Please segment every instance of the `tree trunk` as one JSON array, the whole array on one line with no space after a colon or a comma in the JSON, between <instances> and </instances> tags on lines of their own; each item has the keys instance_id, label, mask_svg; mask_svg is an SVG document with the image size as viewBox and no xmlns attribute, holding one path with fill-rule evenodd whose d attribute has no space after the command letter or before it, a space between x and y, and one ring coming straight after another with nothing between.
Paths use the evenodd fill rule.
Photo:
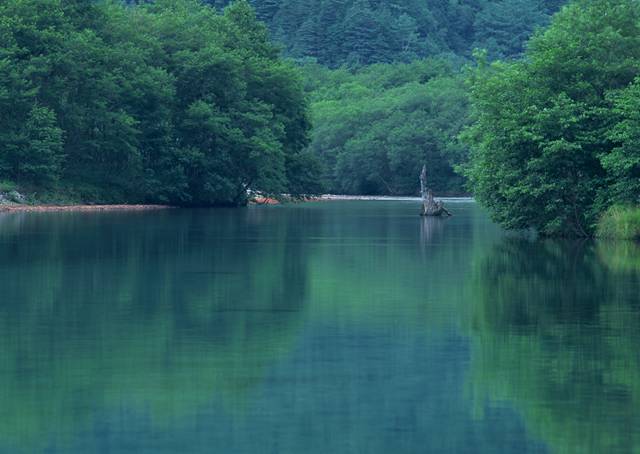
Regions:
<instances>
[{"instance_id":1,"label":"tree trunk","mask_svg":"<svg viewBox=\"0 0 640 454\"><path fill-rule=\"evenodd\" d=\"M443 203L434 199L433 193L427 186L427 176L426 165L424 165L420 177L422 203L421 216L428 216L432 217L445 215L452 216L452 214L445 208Z\"/></svg>"}]
</instances>

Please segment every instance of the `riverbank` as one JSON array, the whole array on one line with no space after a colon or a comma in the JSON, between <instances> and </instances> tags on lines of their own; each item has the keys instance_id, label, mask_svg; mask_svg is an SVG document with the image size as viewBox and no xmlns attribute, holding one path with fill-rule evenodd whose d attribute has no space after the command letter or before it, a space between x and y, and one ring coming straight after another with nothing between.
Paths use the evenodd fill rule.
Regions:
<instances>
[{"instance_id":1,"label":"riverbank","mask_svg":"<svg viewBox=\"0 0 640 454\"><path fill-rule=\"evenodd\" d=\"M347 201L351 200L356 201L421 201L421 197L391 196L370 196L344 195L326 194L317 197L311 200L324 201ZM470 202L474 201L473 197L436 197L436 199L448 202Z\"/></svg>"},{"instance_id":2,"label":"riverbank","mask_svg":"<svg viewBox=\"0 0 640 454\"><path fill-rule=\"evenodd\" d=\"M24 205L16 204L14 205L0 205L0 213L3 212L88 212L111 211L141 211L158 210L171 209L176 207L165 205L128 205L124 204L114 205Z\"/></svg>"},{"instance_id":3,"label":"riverbank","mask_svg":"<svg viewBox=\"0 0 640 454\"><path fill-rule=\"evenodd\" d=\"M17 203L9 199L6 194L0 200L0 213L5 212L91 212L114 211L144 211L174 209L180 207L169 205L145 204L74 204L67 204ZM286 197L279 199L263 196L254 197L249 201L249 205L278 205L282 203L288 203L318 201L411 201L420 202L420 197L373 196L325 194L325 195L305 197L301 199ZM437 199L450 203L474 201L473 197L442 197ZM26 201L26 197L17 193L12 197Z\"/></svg>"}]
</instances>

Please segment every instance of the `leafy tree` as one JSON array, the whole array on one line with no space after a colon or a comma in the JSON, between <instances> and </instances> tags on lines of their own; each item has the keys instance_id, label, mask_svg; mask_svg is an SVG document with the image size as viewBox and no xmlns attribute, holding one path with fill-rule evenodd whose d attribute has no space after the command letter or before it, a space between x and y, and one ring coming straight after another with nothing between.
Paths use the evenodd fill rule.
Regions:
<instances>
[{"instance_id":1,"label":"leafy tree","mask_svg":"<svg viewBox=\"0 0 640 454\"><path fill-rule=\"evenodd\" d=\"M3 178L37 186L42 190L67 192L92 201L143 201L206 205L246 203L247 189L278 193L293 190L306 191L287 165L299 167L308 139L307 105L296 68L280 59L278 49L270 43L267 30L246 1L235 2L220 13L193 0L163 0L126 7L119 3L84 0L9 0L0 5L0 114L0 169ZM318 169L311 161L308 169Z\"/></svg>"},{"instance_id":2,"label":"leafy tree","mask_svg":"<svg viewBox=\"0 0 640 454\"><path fill-rule=\"evenodd\" d=\"M610 182L615 173L616 150L621 148L613 141L622 138L610 132L615 122L613 94L627 87L640 72L640 4L631 0L577 1L556 15L550 29L531 40L525 61L488 66L483 64L472 79L473 126L466 133L467 142L472 146L471 162L466 173L478 198L489 208L495 219L508 228L534 228L546 235L590 235L598 216L620 191ZM630 98L623 95L618 102L623 111ZM625 125L616 130L625 135Z\"/></svg>"},{"instance_id":3,"label":"leafy tree","mask_svg":"<svg viewBox=\"0 0 640 454\"><path fill-rule=\"evenodd\" d=\"M25 123L23 141L14 149L18 155L14 161L16 166L13 170L18 182L43 183L49 183L57 181L60 175L62 157L62 130L57 126L54 112L44 107L33 106Z\"/></svg>"},{"instance_id":4,"label":"leafy tree","mask_svg":"<svg viewBox=\"0 0 640 454\"><path fill-rule=\"evenodd\" d=\"M618 122L610 131L609 138L617 145L610 153L603 155L601 159L603 167L609 178L610 197L614 203L640 203L640 150L637 146L640 142L640 79L636 79L634 83L612 96L614 104L614 111L618 116Z\"/></svg>"}]
</instances>

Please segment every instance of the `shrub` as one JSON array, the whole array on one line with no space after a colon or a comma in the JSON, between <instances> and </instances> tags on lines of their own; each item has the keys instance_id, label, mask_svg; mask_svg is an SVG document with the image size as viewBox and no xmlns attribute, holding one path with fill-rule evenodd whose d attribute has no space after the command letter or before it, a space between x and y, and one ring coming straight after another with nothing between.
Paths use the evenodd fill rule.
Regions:
<instances>
[{"instance_id":1,"label":"shrub","mask_svg":"<svg viewBox=\"0 0 640 454\"><path fill-rule=\"evenodd\" d=\"M10 181L6 180L0 180L0 192L5 193L12 192L10 191L15 191L17 188L16 184Z\"/></svg>"},{"instance_id":2,"label":"shrub","mask_svg":"<svg viewBox=\"0 0 640 454\"><path fill-rule=\"evenodd\" d=\"M604 238L623 239L631 239L640 240L640 206L613 206L605 212L598 222L597 231L597 236Z\"/></svg>"}]
</instances>

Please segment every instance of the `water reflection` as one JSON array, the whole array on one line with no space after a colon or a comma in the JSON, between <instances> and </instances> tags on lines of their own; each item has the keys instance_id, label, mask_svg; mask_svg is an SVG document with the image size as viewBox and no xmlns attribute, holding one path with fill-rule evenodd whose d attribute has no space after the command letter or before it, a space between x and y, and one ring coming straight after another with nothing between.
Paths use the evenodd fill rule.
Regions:
<instances>
[{"instance_id":1,"label":"water reflection","mask_svg":"<svg viewBox=\"0 0 640 454\"><path fill-rule=\"evenodd\" d=\"M471 205L456 212L456 218L424 237L414 204L338 203L264 209L82 215L0 216L0 385L0 452L153 452L297 453L476 452L541 451L525 434L522 423L508 410L489 410L486 422L473 420L462 391L469 354L467 340L459 334L459 316L466 306L464 283L472 268L472 257L497 231Z\"/></svg>"},{"instance_id":2,"label":"water reflection","mask_svg":"<svg viewBox=\"0 0 640 454\"><path fill-rule=\"evenodd\" d=\"M36 448L34 443L64 443L73 432L91 427L97 414L125 409L144 409L161 423L210 402L214 395L239 412L248 389L261 382L265 368L290 348L303 312L307 286L306 265L301 259L300 244L289 231L291 219L283 217L264 224L256 212L240 211L219 217L196 212L169 212L156 216L151 226L146 215L104 214L90 217L75 215L11 216L1 217L0 254L0 331L3 337L0 346L0 439L16 446Z\"/></svg>"},{"instance_id":3,"label":"water reflection","mask_svg":"<svg viewBox=\"0 0 640 454\"><path fill-rule=\"evenodd\" d=\"M203 210L163 212L0 216L0 452L264 453L377 453L454 452L458 453L555 452L628 452L638 448L638 342L640 338L638 248L632 243L530 242L506 238L473 203L455 207L455 217L445 221L420 219L414 204L350 202L236 210Z\"/></svg>"},{"instance_id":4,"label":"water reflection","mask_svg":"<svg viewBox=\"0 0 640 454\"><path fill-rule=\"evenodd\" d=\"M447 219L430 217L421 217L420 224L420 238L422 245L427 244L433 241L440 235L442 235L446 224Z\"/></svg>"},{"instance_id":5,"label":"water reflection","mask_svg":"<svg viewBox=\"0 0 640 454\"><path fill-rule=\"evenodd\" d=\"M603 263L613 271L620 273L640 273L640 244L632 241L622 241L604 240L599 242L597 248L599 256Z\"/></svg>"},{"instance_id":6,"label":"water reflection","mask_svg":"<svg viewBox=\"0 0 640 454\"><path fill-rule=\"evenodd\" d=\"M476 268L474 278L475 297L471 329L473 348L470 381L476 399L481 402L489 399L495 406L511 406L521 413L530 432L548 443L554 453L627 453L640 451L640 299L640 275L637 271L638 256L632 243L616 246L586 242L548 241L533 242L509 238L491 250Z\"/></svg>"}]
</instances>

